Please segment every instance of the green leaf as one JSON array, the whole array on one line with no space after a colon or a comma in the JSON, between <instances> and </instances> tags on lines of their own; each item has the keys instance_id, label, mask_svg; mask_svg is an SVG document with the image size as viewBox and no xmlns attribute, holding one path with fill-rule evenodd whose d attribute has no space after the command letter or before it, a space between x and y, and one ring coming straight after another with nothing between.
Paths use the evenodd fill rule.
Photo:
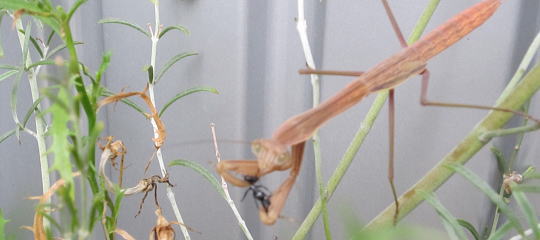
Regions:
<instances>
[{"instance_id":1,"label":"green leaf","mask_svg":"<svg viewBox=\"0 0 540 240\"><path fill-rule=\"evenodd\" d=\"M4 69L17 70L21 68L19 67L11 65L1 64L0 64L0 69Z\"/></svg>"},{"instance_id":2,"label":"green leaf","mask_svg":"<svg viewBox=\"0 0 540 240\"><path fill-rule=\"evenodd\" d=\"M48 53L46 57L47 58L48 58L54 55L60 51L66 48L66 44L64 43L61 44L50 51ZM83 42L74 42L74 46L75 45L85 44Z\"/></svg>"},{"instance_id":3,"label":"green leaf","mask_svg":"<svg viewBox=\"0 0 540 240\"><path fill-rule=\"evenodd\" d=\"M7 238L5 230L5 225L10 221L4 218L2 210L0 208L0 239L5 239Z\"/></svg>"},{"instance_id":4,"label":"green leaf","mask_svg":"<svg viewBox=\"0 0 540 240\"><path fill-rule=\"evenodd\" d=\"M162 115L168 107L178 100L193 93L200 92L208 92L216 94L220 94L219 93L215 88L207 87L196 87L189 89L182 92L178 94L166 103L161 110L159 114L160 118Z\"/></svg>"},{"instance_id":5,"label":"green leaf","mask_svg":"<svg viewBox=\"0 0 540 240\"><path fill-rule=\"evenodd\" d=\"M0 75L0 82L1 82L6 79L19 72L19 70L11 70L6 72L5 72L1 74Z\"/></svg>"},{"instance_id":6,"label":"green leaf","mask_svg":"<svg viewBox=\"0 0 540 240\"><path fill-rule=\"evenodd\" d=\"M1 11L0 14L0 27L2 22L4 16L6 13L5 11ZM1 41L0 44L0 58L4 56L4 51ZM2 38L0 34L0 39Z\"/></svg>"},{"instance_id":7,"label":"green leaf","mask_svg":"<svg viewBox=\"0 0 540 240\"><path fill-rule=\"evenodd\" d=\"M1 143L11 136L15 134L16 133L16 129L13 129L7 132L2 135L0 135L0 143Z\"/></svg>"},{"instance_id":8,"label":"green leaf","mask_svg":"<svg viewBox=\"0 0 540 240\"><path fill-rule=\"evenodd\" d=\"M506 161L501 150L494 146L490 148L491 151L494 155L497 161L497 165L499 172L501 175L505 173L507 169L506 162Z\"/></svg>"},{"instance_id":9,"label":"green leaf","mask_svg":"<svg viewBox=\"0 0 540 240\"><path fill-rule=\"evenodd\" d=\"M205 168L199 164L198 163L186 160L178 159L179 160L174 160L169 163L169 166L184 166L190 168L198 173L202 176L213 185L217 192L225 199L226 199L226 197L224 191L221 186L216 177L212 174Z\"/></svg>"},{"instance_id":10,"label":"green leaf","mask_svg":"<svg viewBox=\"0 0 540 240\"><path fill-rule=\"evenodd\" d=\"M51 150L54 155L54 161L52 167L53 170L57 170L60 174L61 178L65 180L67 184L72 185L73 181L72 166L70 159L70 149L71 147L68 139L70 135L70 128L68 127L69 121L69 114L61 103L68 101L68 94L66 89L60 88L58 92L57 99L53 105L49 108L51 113L52 123L49 130L52 136L52 141ZM69 194L72 199L75 198L72 186Z\"/></svg>"},{"instance_id":11,"label":"green leaf","mask_svg":"<svg viewBox=\"0 0 540 240\"><path fill-rule=\"evenodd\" d=\"M481 240L481 236L480 235L473 225L467 221L462 219L457 219L458 224L460 225L469 231L474 238L476 240Z\"/></svg>"},{"instance_id":12,"label":"green leaf","mask_svg":"<svg viewBox=\"0 0 540 240\"><path fill-rule=\"evenodd\" d=\"M30 40L33 46L38 53L41 59L42 58L44 57L43 52L41 48L37 42L35 38L31 37L30 36Z\"/></svg>"},{"instance_id":13,"label":"green leaf","mask_svg":"<svg viewBox=\"0 0 540 240\"><path fill-rule=\"evenodd\" d=\"M28 14L37 18L42 22L50 26L55 32L60 33L60 25L59 18L49 11L53 8L52 7L49 1L41 1L40 4L46 3L46 6L39 6L34 2L25 1L17 0L0 0L0 8L2 8L14 11L24 9L24 14Z\"/></svg>"},{"instance_id":14,"label":"green leaf","mask_svg":"<svg viewBox=\"0 0 540 240\"><path fill-rule=\"evenodd\" d=\"M67 15L66 21L69 22L71 18L76 11L82 4L86 2L86 0L77 0L71 7Z\"/></svg>"},{"instance_id":15,"label":"green leaf","mask_svg":"<svg viewBox=\"0 0 540 240\"><path fill-rule=\"evenodd\" d=\"M523 212L532 230L534 235L534 239L540 239L540 229L538 229L538 221L536 215L536 211L527 198L523 192L519 191L513 191L513 196L517 203L519 205ZM511 186L512 188L516 186L518 184L512 183Z\"/></svg>"},{"instance_id":16,"label":"green leaf","mask_svg":"<svg viewBox=\"0 0 540 240\"><path fill-rule=\"evenodd\" d=\"M513 193L515 191L525 192L534 193L540 193L540 186L536 185L531 185L521 184L512 188Z\"/></svg>"},{"instance_id":17,"label":"green leaf","mask_svg":"<svg viewBox=\"0 0 540 240\"><path fill-rule=\"evenodd\" d=\"M131 107L135 110L140 113L146 118L146 114L144 110L138 105L134 102L126 98L119 100L123 103ZM106 89L104 89L104 90L101 94L102 96L106 96L106 97L115 95L116 94Z\"/></svg>"},{"instance_id":18,"label":"green leaf","mask_svg":"<svg viewBox=\"0 0 540 240\"><path fill-rule=\"evenodd\" d=\"M190 35L190 33L188 29L182 26L178 25L173 25L175 26L169 26L163 29L160 33L158 37L159 38L161 39L166 33L172 30L178 30L182 32L186 35Z\"/></svg>"},{"instance_id":19,"label":"green leaf","mask_svg":"<svg viewBox=\"0 0 540 240\"><path fill-rule=\"evenodd\" d=\"M151 37L150 34L141 27L135 24L128 22L127 21L115 18L107 18L99 21L97 22L102 24L113 23L118 24L125 25L134 29L142 33L146 36L150 38Z\"/></svg>"},{"instance_id":20,"label":"green leaf","mask_svg":"<svg viewBox=\"0 0 540 240\"><path fill-rule=\"evenodd\" d=\"M506 236L508 232L512 229L512 223L510 222L506 222L501 226L490 236L489 236L488 240L499 240Z\"/></svg>"},{"instance_id":21,"label":"green leaf","mask_svg":"<svg viewBox=\"0 0 540 240\"><path fill-rule=\"evenodd\" d=\"M523 232L523 229L516 215L512 211L509 206L505 203L501 196L492 189L489 185L473 172L463 166L459 164L452 163L445 166L458 173L464 177L475 186L481 190L493 203L497 205L502 213L505 214L512 226L518 230L518 232Z\"/></svg>"},{"instance_id":22,"label":"green leaf","mask_svg":"<svg viewBox=\"0 0 540 240\"><path fill-rule=\"evenodd\" d=\"M28 66L27 67L26 69L28 70L41 65L53 65L56 63L52 60L43 60L36 62Z\"/></svg>"},{"instance_id":23,"label":"green leaf","mask_svg":"<svg viewBox=\"0 0 540 240\"><path fill-rule=\"evenodd\" d=\"M148 74L148 82L151 84L153 84L154 80L154 76L153 73L154 73L152 65L146 65L143 69L144 72L145 70Z\"/></svg>"},{"instance_id":24,"label":"green leaf","mask_svg":"<svg viewBox=\"0 0 540 240\"><path fill-rule=\"evenodd\" d=\"M33 113L38 110L37 107L39 103L43 100L43 97L39 97L36 101L34 101L32 105L28 110L23 119L23 123L22 123L24 127L25 127L30 118L32 114Z\"/></svg>"},{"instance_id":25,"label":"green leaf","mask_svg":"<svg viewBox=\"0 0 540 240\"><path fill-rule=\"evenodd\" d=\"M180 60L190 56L198 55L194 52L188 52L186 53L182 53L177 55L173 57L163 66L156 79L155 82L158 82L163 76L170 67Z\"/></svg>"},{"instance_id":26,"label":"green leaf","mask_svg":"<svg viewBox=\"0 0 540 240\"><path fill-rule=\"evenodd\" d=\"M424 192L423 194L426 201L435 208L436 211L443 221L445 221L450 229L446 229L448 230L450 234L454 233L458 239L464 240L468 240L462 228L459 224L457 220L442 204L436 197L433 193L428 193Z\"/></svg>"},{"instance_id":27,"label":"green leaf","mask_svg":"<svg viewBox=\"0 0 540 240\"><path fill-rule=\"evenodd\" d=\"M29 22L26 27L25 30L24 36L25 36L23 44L22 55L22 66L25 66L25 68L28 67L26 66L29 55L29 48L28 48L30 40L31 26L32 28L31 22Z\"/></svg>"}]
</instances>

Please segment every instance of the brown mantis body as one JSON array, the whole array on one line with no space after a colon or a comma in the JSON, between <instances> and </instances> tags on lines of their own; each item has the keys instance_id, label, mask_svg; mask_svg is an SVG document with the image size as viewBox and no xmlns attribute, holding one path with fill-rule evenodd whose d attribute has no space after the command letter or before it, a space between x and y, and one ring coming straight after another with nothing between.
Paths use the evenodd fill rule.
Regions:
<instances>
[{"instance_id":1,"label":"brown mantis body","mask_svg":"<svg viewBox=\"0 0 540 240\"><path fill-rule=\"evenodd\" d=\"M249 186L251 184L231 174L233 172L244 175L260 177L277 170L282 171L291 168L290 175L272 195L268 211L259 208L261 221L266 224L273 224L277 220L300 169L305 143L322 124L353 106L369 94L380 90L393 88L412 76L422 73L427 76L425 69L427 61L441 52L459 40L486 21L496 10L501 5L501 0L484 0L457 15L425 36L414 44L409 46L365 72L332 97L316 107L289 119L279 126L270 139L260 139L253 141L252 146L253 153L257 156L257 161L247 160L232 160L220 162L217 167L218 172L229 182L241 187Z\"/></svg>"}]
</instances>

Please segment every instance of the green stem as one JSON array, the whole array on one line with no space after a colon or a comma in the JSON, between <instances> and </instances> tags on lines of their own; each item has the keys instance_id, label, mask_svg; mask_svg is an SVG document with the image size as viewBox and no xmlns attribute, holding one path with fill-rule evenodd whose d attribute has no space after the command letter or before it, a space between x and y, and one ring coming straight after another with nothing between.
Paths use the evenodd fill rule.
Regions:
<instances>
[{"instance_id":1,"label":"green stem","mask_svg":"<svg viewBox=\"0 0 540 240\"><path fill-rule=\"evenodd\" d=\"M523 126L507 129L500 129L492 131L487 132L483 134L479 137L479 140L484 141L489 141L491 138L496 137L507 136L505 135L522 134L528 132L534 131L540 129L540 124L535 124L531 125ZM518 146L518 144L515 145Z\"/></svg>"},{"instance_id":2,"label":"green stem","mask_svg":"<svg viewBox=\"0 0 540 240\"><path fill-rule=\"evenodd\" d=\"M326 199L330 198L336 189L351 163L373 125L375 120L387 99L388 97L388 91L381 91L377 96L366 116L362 122L357 132L343 157L330 178L327 184L325 194L324 193ZM317 219L321 212L323 206L321 198L319 198L314 205L293 237L292 239L297 240L304 239ZM408 40L409 44L418 40L424 31L440 0L431 0L418 21L411 35Z\"/></svg>"},{"instance_id":3,"label":"green stem","mask_svg":"<svg viewBox=\"0 0 540 240\"><path fill-rule=\"evenodd\" d=\"M487 143L479 140L479 137L487 131L491 131L503 127L511 118L514 114L498 111L491 111L464 139L431 170L413 186L402 195L399 199L401 209L398 218L401 219L413 210L423 201L423 196L418 192L424 192L431 193L440 187L454 172L443 166L452 163L464 164ZM540 64L537 64L526 76L500 103L494 107L517 110L540 88ZM378 229L392 225L392 219L394 212L394 205L390 205L367 225L365 229Z\"/></svg>"}]
</instances>

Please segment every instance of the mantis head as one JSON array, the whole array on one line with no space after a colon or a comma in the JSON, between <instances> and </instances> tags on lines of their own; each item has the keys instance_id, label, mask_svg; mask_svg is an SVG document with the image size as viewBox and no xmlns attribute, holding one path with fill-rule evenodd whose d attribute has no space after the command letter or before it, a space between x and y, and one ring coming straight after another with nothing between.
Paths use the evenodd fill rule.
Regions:
<instances>
[{"instance_id":1,"label":"mantis head","mask_svg":"<svg viewBox=\"0 0 540 240\"><path fill-rule=\"evenodd\" d=\"M292 164L291 154L290 153L287 146L283 145L272 139L259 139L252 142L252 152L256 155L258 164L259 172L259 176L262 176L277 170L282 171L291 168Z\"/></svg>"}]
</instances>

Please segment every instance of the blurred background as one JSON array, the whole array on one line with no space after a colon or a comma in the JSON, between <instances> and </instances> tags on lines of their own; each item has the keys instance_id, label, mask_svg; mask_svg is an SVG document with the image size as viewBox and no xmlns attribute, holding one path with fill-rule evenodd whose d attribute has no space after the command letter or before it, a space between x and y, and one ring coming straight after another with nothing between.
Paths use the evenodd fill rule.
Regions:
<instances>
[{"instance_id":1,"label":"blurred background","mask_svg":"<svg viewBox=\"0 0 540 240\"><path fill-rule=\"evenodd\" d=\"M165 161L184 159L197 162L214 172L216 162L209 124L215 122L222 159L254 159L248 142L258 138L268 138L283 121L311 107L311 87L309 77L296 73L306 64L296 28L297 1L254 1L161 0L161 24L186 26L192 33L188 36L174 31L158 42L157 66L162 66L171 57L181 52L194 51L199 54L183 60L169 70L155 88L158 109L177 93L195 86L215 87L221 94L197 93L175 103L163 117L169 137L162 149ZM536 1L506 1L487 23L429 62L431 77L429 99L437 101L492 105L513 74L527 48L539 29L540 2ZM364 71L401 49L380 1L337 1L307 1L305 9L309 38L317 66L323 69ZM144 88L148 75L141 69L150 63L150 39L126 26L97 24L101 18L119 18L145 27L155 19L151 1L116 0L112 1L89 1L81 7L72 22L76 40L85 43L78 46L80 57L95 72L105 51L112 51L112 60L105 76L106 85L113 91L138 91ZM398 192L402 193L418 180L461 140L487 112L479 110L426 107L419 106L420 78L413 77L397 88L396 179ZM328 206L332 233L337 240L346 238L345 227L353 218L366 223L393 201L387 178L387 116L385 107ZM31 239L31 233L18 227L31 224L35 203L24 198L41 193L36 143L30 136L23 134L19 142L12 137L0 145L0 207L8 219L7 232L17 235L17 239ZM192 239L244 239L235 218L227 204L208 182L191 169L177 166L169 168L174 191L186 224L203 233L192 233ZM318 197L312 146L308 143L300 175L281 214L293 220L279 220L273 227L261 224L252 197L240 202L245 189L229 186L230 192L255 239L290 239ZM100 112L107 127L103 134L123 140L128 150L124 183L132 187L142 178L160 173L155 160L146 176L142 170L154 151L151 124L138 113L120 102ZM332 174L374 98L373 94L351 109L325 124L320 130L324 180ZM494 210L486 197L460 176L454 176L435 193L456 217L468 220L480 229L490 225ZM148 199L139 217L135 218L142 195L124 198L118 226L138 238L145 239L155 221L153 202ZM496 138L465 165L497 187L498 174L495 160L488 147L494 144L509 154L513 147L516 137ZM409 33L427 4L428 0L394 1L390 2L405 36ZM6 51L1 63L16 64L21 58L16 33L7 17L1 25L1 39ZM522 171L529 165L538 165L540 137L537 131L526 135L515 170ZM426 30L428 32L477 1L456 0L441 2ZM404 219L404 223L445 230L433 207L424 203ZM0 84L0 134L14 128L9 106L11 86L5 81ZM345 86L352 78L322 76L322 100L327 99ZM273 190L285 179L288 173L274 173L260 180ZM175 219L163 187L158 192L166 218ZM23 80L19 102L22 110L31 105L27 83ZM322 223L319 219L311 233L311 239L323 239ZM537 96L531 106L531 114L540 116ZM540 207L540 198L532 199ZM69 5L73 1L59 1Z\"/></svg>"}]
</instances>

